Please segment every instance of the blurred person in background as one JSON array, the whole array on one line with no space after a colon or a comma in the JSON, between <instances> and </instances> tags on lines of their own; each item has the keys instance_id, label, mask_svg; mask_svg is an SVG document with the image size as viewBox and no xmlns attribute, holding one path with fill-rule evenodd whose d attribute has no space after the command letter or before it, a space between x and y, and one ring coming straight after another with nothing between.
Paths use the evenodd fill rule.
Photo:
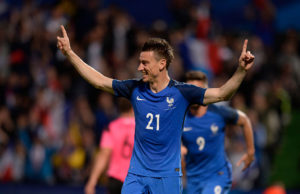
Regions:
<instances>
[{"instance_id":1,"label":"blurred person in background","mask_svg":"<svg viewBox=\"0 0 300 194\"><path fill-rule=\"evenodd\" d=\"M227 100L235 93L245 76L247 71L251 68L254 62L254 56L247 49L248 40L245 40L239 60L239 65L234 75L220 88L212 88L206 89L171 80L168 74L168 66L171 64L174 57L173 49L165 39L155 38L149 39L143 46L140 56L138 69L143 75L142 80L127 80L123 81L110 78L103 75L85 63L75 54L71 48L68 36L65 28L61 26L63 37L57 37L57 46L83 77L95 87L119 96L125 97L131 100L134 108L136 119L136 129L135 144L129 172L122 187L122 193L145 192L164 193L168 192L173 193L182 193L182 188L181 181L180 146L181 130L184 119L185 112L190 104L207 104ZM168 118L174 118L172 121Z\"/></svg>"},{"instance_id":2,"label":"blurred person in background","mask_svg":"<svg viewBox=\"0 0 300 194\"><path fill-rule=\"evenodd\" d=\"M19 138L24 148L26 155L25 166L24 170L25 180L31 182L45 183L50 184L54 182L53 170L51 160L53 154L56 149L50 140L50 135L42 123L42 115L43 115L35 104L33 109L30 111L29 116L23 113L19 115L18 120L18 124L17 129Z\"/></svg>"},{"instance_id":3,"label":"blurred person in background","mask_svg":"<svg viewBox=\"0 0 300 194\"><path fill-rule=\"evenodd\" d=\"M121 113L119 117L111 122L108 127L108 130L103 132L102 138L100 142L100 152L96 155L93 167L88 181L85 187L85 194L95 194L95 188L97 183L100 176L104 174L104 173L108 164L107 174L109 178L107 188L109 194L120 194L121 192L122 186L128 171L129 166L133 148L134 140L134 134L135 126L134 113L131 105L129 101L125 99L119 99L118 103L118 107Z\"/></svg>"},{"instance_id":4,"label":"blurred person in background","mask_svg":"<svg viewBox=\"0 0 300 194\"><path fill-rule=\"evenodd\" d=\"M53 164L56 176L57 181L63 183L82 183L85 177L83 177L84 167L85 162L86 158L86 153L82 146L81 134L79 130L76 126L72 126L64 135L63 143L57 151L53 157Z\"/></svg>"},{"instance_id":5,"label":"blurred person in background","mask_svg":"<svg viewBox=\"0 0 300 194\"><path fill-rule=\"evenodd\" d=\"M187 193L191 194L196 193L210 194L211 193L229 193L232 181L232 168L227 158L224 147L225 141L225 128L227 124L234 124L242 126L247 147L247 151L242 156L236 165L239 166L244 162L243 171L248 168L254 159L255 150L254 145L252 127L249 118L241 111L222 105L210 105L206 106L196 105L192 105L189 110L185 118L182 139L182 155L185 155L187 182ZM186 79L187 83L196 85L197 87L208 88L208 83L206 75L199 71L191 71L186 73Z\"/></svg>"},{"instance_id":6,"label":"blurred person in background","mask_svg":"<svg viewBox=\"0 0 300 194\"><path fill-rule=\"evenodd\" d=\"M95 119L96 139L98 141L99 141L104 130L112 120L116 119L118 111L116 106L115 105L114 99L113 96L107 93L103 92L100 92L97 98L96 106L94 112L96 121Z\"/></svg>"},{"instance_id":7,"label":"blurred person in background","mask_svg":"<svg viewBox=\"0 0 300 194\"><path fill-rule=\"evenodd\" d=\"M63 142L59 142L59 147L53 158L53 162L55 169L56 177L59 182L71 183L70 182L82 183L86 177L83 175L86 171L87 166L91 163L91 159L94 155L96 143L95 142L93 130L95 126L96 119L91 108L87 97L83 95L77 97L71 109L66 117L67 123L66 129L63 134L62 141ZM94 137L87 141L88 137Z\"/></svg>"},{"instance_id":8,"label":"blurred person in background","mask_svg":"<svg viewBox=\"0 0 300 194\"><path fill-rule=\"evenodd\" d=\"M21 181L24 175L25 157L25 151L24 147L17 137L17 132L13 129L15 129L13 121L9 109L4 107L0 107L0 181L6 182L13 181Z\"/></svg>"}]
</instances>

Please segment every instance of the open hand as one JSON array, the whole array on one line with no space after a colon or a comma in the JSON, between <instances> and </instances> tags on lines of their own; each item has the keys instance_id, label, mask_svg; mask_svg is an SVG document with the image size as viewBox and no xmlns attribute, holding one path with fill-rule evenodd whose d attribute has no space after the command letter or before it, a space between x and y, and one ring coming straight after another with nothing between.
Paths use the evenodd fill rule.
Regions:
<instances>
[{"instance_id":1,"label":"open hand","mask_svg":"<svg viewBox=\"0 0 300 194\"><path fill-rule=\"evenodd\" d=\"M244 166L242 170L242 171L246 170L251 164L254 160L254 156L253 155L245 154L242 156L242 158L235 164L239 167L243 161L244 165Z\"/></svg>"},{"instance_id":2,"label":"open hand","mask_svg":"<svg viewBox=\"0 0 300 194\"><path fill-rule=\"evenodd\" d=\"M251 68L254 63L254 57L255 59L254 55L252 55L250 51L247 51L247 47L248 41L246 38L243 45L243 47L239 60L239 64L243 69L247 71L248 70Z\"/></svg>"},{"instance_id":3,"label":"open hand","mask_svg":"<svg viewBox=\"0 0 300 194\"><path fill-rule=\"evenodd\" d=\"M61 51L64 55L67 55L68 52L72 50L71 49L69 39L66 31L63 25L59 26L61 27L61 29L63 37L61 37L57 36L57 46Z\"/></svg>"}]
</instances>

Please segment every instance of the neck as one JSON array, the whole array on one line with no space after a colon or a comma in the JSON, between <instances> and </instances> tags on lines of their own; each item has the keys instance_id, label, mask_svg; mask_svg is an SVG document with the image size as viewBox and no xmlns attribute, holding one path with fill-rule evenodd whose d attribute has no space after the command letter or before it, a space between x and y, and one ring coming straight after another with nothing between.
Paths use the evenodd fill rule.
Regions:
<instances>
[{"instance_id":1,"label":"neck","mask_svg":"<svg viewBox=\"0 0 300 194\"><path fill-rule=\"evenodd\" d=\"M133 117L134 115L133 110L129 110L131 111L123 112L119 115L121 116L119 117Z\"/></svg>"},{"instance_id":2,"label":"neck","mask_svg":"<svg viewBox=\"0 0 300 194\"><path fill-rule=\"evenodd\" d=\"M202 117L207 111L207 106L201 106L201 105L196 109L191 109L191 111L189 112L193 113L191 114L197 117Z\"/></svg>"},{"instance_id":3,"label":"neck","mask_svg":"<svg viewBox=\"0 0 300 194\"><path fill-rule=\"evenodd\" d=\"M162 77L161 78L157 77L157 79L156 79L151 82L149 82L149 85L152 92L157 93L161 91L167 87L169 83L170 79L168 75Z\"/></svg>"}]
</instances>

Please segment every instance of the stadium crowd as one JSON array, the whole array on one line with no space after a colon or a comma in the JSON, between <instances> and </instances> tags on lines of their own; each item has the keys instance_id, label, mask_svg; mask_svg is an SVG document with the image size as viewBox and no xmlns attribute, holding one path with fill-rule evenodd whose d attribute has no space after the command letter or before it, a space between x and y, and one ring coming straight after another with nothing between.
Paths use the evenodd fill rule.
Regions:
<instances>
[{"instance_id":1,"label":"stadium crowd","mask_svg":"<svg viewBox=\"0 0 300 194\"><path fill-rule=\"evenodd\" d=\"M142 25L126 12L117 6L102 7L101 1L73 1L69 0L55 1L28 1L0 1L0 178L0 182L22 182L54 184L58 183L83 185L87 181L94 157L99 147L99 141L103 130L107 127L108 123L119 116L115 97L93 88L77 74L75 70L56 47L56 39L61 24L67 28L73 50L91 66L105 75L119 79L138 77L137 71L139 47L151 36L158 36L167 39L175 49L175 61L170 67L169 72L172 78L182 81L184 73L189 70L200 70L206 73L210 80L210 87L218 86L231 76L236 67L244 37L249 39L249 46L255 56L255 65L249 72L237 93L228 104L243 111L250 117L254 130L256 157L254 164L245 173L233 165L233 188L248 190L265 187L270 176L275 155L281 142L282 133L289 124L292 105L299 108L300 65L299 50L299 32L291 30L278 34L272 24L274 17L274 8L268 0L265 4L254 3L246 12L249 16L248 30L242 31L223 29L216 19L211 17L209 4L205 1L195 4L189 1L175 0L169 6L173 20L169 23L159 20L154 21L152 25ZM242 154L245 147L241 130L237 129L228 133L226 147L230 159L234 165ZM105 177L100 181L105 185Z\"/></svg>"}]
</instances>

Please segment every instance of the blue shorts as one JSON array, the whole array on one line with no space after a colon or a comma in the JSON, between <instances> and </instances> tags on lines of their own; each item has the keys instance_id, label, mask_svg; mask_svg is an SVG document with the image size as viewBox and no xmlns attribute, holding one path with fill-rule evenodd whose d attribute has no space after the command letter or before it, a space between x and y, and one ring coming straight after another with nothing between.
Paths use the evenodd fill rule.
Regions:
<instances>
[{"instance_id":1,"label":"blue shorts","mask_svg":"<svg viewBox=\"0 0 300 194\"><path fill-rule=\"evenodd\" d=\"M196 194L194 193L201 194L228 194L231 188L232 181L231 178L231 171L229 168L225 167L224 168L212 175L208 178L207 179L203 179L203 177L199 177L195 176L187 178L187 194Z\"/></svg>"},{"instance_id":2,"label":"blue shorts","mask_svg":"<svg viewBox=\"0 0 300 194\"><path fill-rule=\"evenodd\" d=\"M122 190L122 194L181 194L182 192L182 181L180 176L164 177L152 177L142 176L130 173L129 172L123 184Z\"/></svg>"}]
</instances>

